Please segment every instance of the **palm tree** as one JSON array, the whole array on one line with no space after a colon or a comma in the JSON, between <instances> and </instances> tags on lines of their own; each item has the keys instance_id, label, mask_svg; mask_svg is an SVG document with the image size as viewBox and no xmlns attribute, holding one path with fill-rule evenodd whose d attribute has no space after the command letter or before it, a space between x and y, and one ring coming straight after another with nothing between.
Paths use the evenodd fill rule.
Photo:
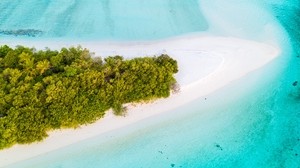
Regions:
<instances>
[{"instance_id":1,"label":"palm tree","mask_svg":"<svg viewBox=\"0 0 300 168\"><path fill-rule=\"evenodd\" d=\"M50 68L50 62L47 60L42 60L44 61L39 61L36 66L36 70L38 70L40 74L42 74L47 70Z\"/></svg>"}]
</instances>

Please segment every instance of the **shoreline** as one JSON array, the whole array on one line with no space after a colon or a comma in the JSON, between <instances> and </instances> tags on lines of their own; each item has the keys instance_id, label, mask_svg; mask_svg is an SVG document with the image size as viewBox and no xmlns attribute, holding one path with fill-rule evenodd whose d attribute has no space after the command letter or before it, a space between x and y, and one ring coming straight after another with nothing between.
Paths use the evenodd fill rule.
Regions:
<instances>
[{"instance_id":1,"label":"shoreline","mask_svg":"<svg viewBox=\"0 0 300 168\"><path fill-rule=\"evenodd\" d=\"M101 56L116 55L121 55L125 58L130 58L138 56L148 56L157 55L165 53L178 61L179 69L179 73L175 76L181 87L180 93L175 94L168 98L164 99L160 99L149 104L144 104L129 108L126 117L120 117L114 116L111 112L107 112L105 117L92 124L86 126L82 126L75 130L71 129L57 130L49 133L49 137L39 143L35 143L28 145L16 145L8 149L0 151L0 166L4 166L34 157L95 136L114 130L125 127L141 120L176 108L194 100L199 97L207 95L223 87L233 81L236 80L268 63L280 54L280 50L269 45L262 43L240 39L227 37L213 37L197 35L191 36L187 35L169 39L150 42L129 43L119 42L110 43L91 41L93 42L84 42L80 43L83 48L87 48L97 56ZM12 46L20 44L28 46L34 46L38 49L44 49L46 46L52 49L57 49L64 47L77 46L78 42L74 42L36 41L38 42L30 41L28 42L20 40L20 42L2 40L0 45L5 44Z\"/></svg>"}]
</instances>

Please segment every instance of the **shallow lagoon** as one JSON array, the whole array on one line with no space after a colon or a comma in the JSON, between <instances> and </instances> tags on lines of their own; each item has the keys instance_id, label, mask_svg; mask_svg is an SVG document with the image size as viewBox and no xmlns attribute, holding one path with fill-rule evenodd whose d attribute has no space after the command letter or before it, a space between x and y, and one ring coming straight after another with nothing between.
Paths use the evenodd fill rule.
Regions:
<instances>
[{"instance_id":1,"label":"shallow lagoon","mask_svg":"<svg viewBox=\"0 0 300 168\"><path fill-rule=\"evenodd\" d=\"M0 1L0 30L36 29L43 32L41 38L87 39L116 40L142 40L159 39L189 32L203 31L207 28L207 24L199 10L197 1L193 0L171 0L154 0L150 2L143 0L91 0L87 1L83 0L76 0L54 1L47 0L43 1L30 0L26 1L18 0L9 1L9 0Z\"/></svg>"},{"instance_id":2,"label":"shallow lagoon","mask_svg":"<svg viewBox=\"0 0 300 168\"><path fill-rule=\"evenodd\" d=\"M125 1L96 1L89 3L82 1L63 1L67 4L56 4L50 1L38 2L33 0L25 2L19 1L0 1L0 9L10 5L1 15L0 29L28 29L33 27L47 32L41 38L83 39L104 40L108 39L129 40L145 40L163 38L191 32L204 31L209 34L240 37L262 41L278 45L284 50L281 56L266 66L223 88L216 94L210 95L205 102L203 97L173 111L168 112L159 117L155 116L145 122L141 121L128 127L87 140L35 158L12 165L11 167L172 167L277 167L297 168L300 163L300 130L299 125L300 117L299 86L295 87L291 84L299 78L299 59L296 52L299 46L299 38L297 32L299 19L296 15L298 11L298 1L245 1L232 0L228 2L202 0L198 1L130 1L131 6ZM104 25L103 29L79 28L84 20L90 21L89 17L100 19L86 24L98 27ZM16 8L29 3L33 6L38 5L36 13ZM101 7L105 17L94 17L99 15L99 11L90 10ZM78 16L75 11L84 5L82 3L88 4L86 8L80 9L82 13ZM105 4L109 6L113 14L108 22L108 8ZM130 18L125 19L120 17L125 10ZM153 13L153 9L162 16L158 18ZM45 11L53 11L43 15L36 15ZM55 5L60 7L58 11L54 10ZM170 14L173 9L178 15ZM4 19L14 15L14 19ZM120 16L115 14L122 9ZM245 6L244 10L236 6ZM61 17L70 15L66 23L66 17ZM26 17L30 20L22 22ZM11 38L9 35L2 38ZM187 7L189 12L185 14ZM110 33L112 26L114 31ZM9 15L13 11L13 15Z\"/></svg>"}]
</instances>

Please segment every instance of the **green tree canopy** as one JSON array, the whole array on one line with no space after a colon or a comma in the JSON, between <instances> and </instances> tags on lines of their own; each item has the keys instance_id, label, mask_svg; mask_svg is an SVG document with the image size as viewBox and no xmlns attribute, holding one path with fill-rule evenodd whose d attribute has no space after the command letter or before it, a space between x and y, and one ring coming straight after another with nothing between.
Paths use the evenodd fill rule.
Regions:
<instances>
[{"instance_id":1,"label":"green tree canopy","mask_svg":"<svg viewBox=\"0 0 300 168\"><path fill-rule=\"evenodd\" d=\"M120 56L111 56L104 59L91 57L91 53L86 49L80 47L72 48L64 48L58 51L48 49L39 51L28 47L19 46L14 49L5 45L0 48L0 149L6 148L18 143L29 143L42 140L47 136L47 131L60 128L75 128L83 124L89 124L104 116L105 112L110 109L114 110L115 114L119 115L123 115L126 110L123 104L135 102L142 102L160 98L164 98L169 96L171 90L176 83L173 74L178 72L177 62L167 55L163 55L156 57L146 57L127 60Z\"/></svg>"}]
</instances>

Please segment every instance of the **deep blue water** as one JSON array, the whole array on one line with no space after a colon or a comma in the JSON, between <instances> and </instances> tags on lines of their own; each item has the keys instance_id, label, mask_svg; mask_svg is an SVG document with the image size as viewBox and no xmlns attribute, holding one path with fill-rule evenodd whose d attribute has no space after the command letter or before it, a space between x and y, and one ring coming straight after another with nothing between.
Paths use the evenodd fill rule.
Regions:
<instances>
[{"instance_id":1,"label":"deep blue water","mask_svg":"<svg viewBox=\"0 0 300 168\"><path fill-rule=\"evenodd\" d=\"M22 22L20 11L15 8L30 3L38 6L36 13L40 15L45 11L53 11L54 2L47 1L38 3L34 0L26 1L0 1L0 8L11 6L0 11L0 29L29 29L34 27L46 32L40 38L80 38L134 40L157 39L193 32L204 31L208 33L226 36L233 36L278 44L283 49L283 53L268 65L223 88L216 94L211 95L205 100L200 98L182 107L158 117L154 117L134 124L120 130L111 132L10 166L13 167L47 167L51 168L102 167L106 168L131 167L180 167L184 168L199 167L208 168L212 167L271 168L300 168L300 87L292 85L294 81L300 81L300 60L299 56L300 38L299 28L300 18L300 0L230 0L226 1L216 0L208 0L170 1L166 0L144 1L140 0L102 1L91 0L93 6L86 1L65 1L61 4L60 15L44 14L42 18L29 11L32 19ZM98 12L94 12L98 4L102 7L101 12L106 15L96 20ZM89 8L82 8L82 14L75 13L80 7L85 6L83 2L89 4ZM88 22L82 29L77 28L84 20ZM83 13L94 19L84 19ZM46 15L50 19L51 23L45 20ZM210 10L217 14L212 17ZM117 10L124 9L124 13ZM13 16L19 18L14 21ZM56 26L50 24L58 22ZM154 14L159 13L160 18ZM87 27L94 25L93 29ZM2 38L10 38L9 35ZM68 10L62 9L67 6ZM86 14L89 10L90 15Z\"/></svg>"}]
</instances>

